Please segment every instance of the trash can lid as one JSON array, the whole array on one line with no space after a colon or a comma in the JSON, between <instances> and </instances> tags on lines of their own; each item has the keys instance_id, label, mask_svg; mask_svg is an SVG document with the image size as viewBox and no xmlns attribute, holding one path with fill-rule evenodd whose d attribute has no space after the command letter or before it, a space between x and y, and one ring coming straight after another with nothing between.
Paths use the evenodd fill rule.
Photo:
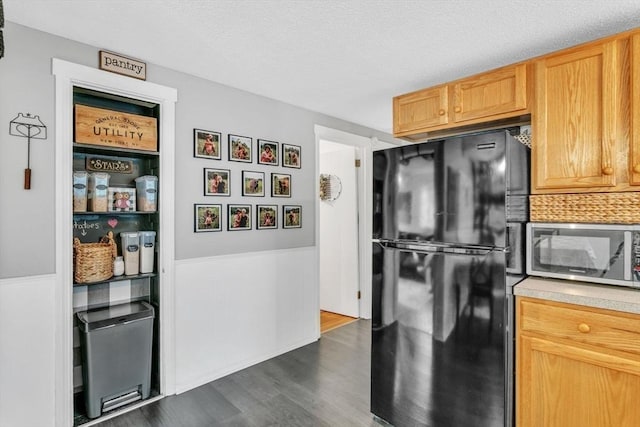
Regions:
<instances>
[{"instance_id":1,"label":"trash can lid","mask_svg":"<svg viewBox=\"0 0 640 427\"><path fill-rule=\"evenodd\" d=\"M77 313L79 328L85 331L94 330L101 328L123 324L136 320L140 320L154 317L154 308L148 303L144 301L136 301L94 310L86 311Z\"/></svg>"}]
</instances>

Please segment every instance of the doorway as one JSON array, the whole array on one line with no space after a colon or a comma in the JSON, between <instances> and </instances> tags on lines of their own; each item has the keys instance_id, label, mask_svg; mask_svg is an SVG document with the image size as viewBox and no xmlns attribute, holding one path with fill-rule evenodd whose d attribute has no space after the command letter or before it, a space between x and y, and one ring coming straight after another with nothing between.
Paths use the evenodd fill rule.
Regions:
<instances>
[{"instance_id":1,"label":"doorway","mask_svg":"<svg viewBox=\"0 0 640 427\"><path fill-rule=\"evenodd\" d=\"M319 147L319 167L321 187L320 192L319 222L320 226L319 252L320 270L319 278L320 306L321 311L359 318L358 294L360 289L359 280L358 202L357 200L358 190L356 168L357 147L333 142L321 139Z\"/></svg>"},{"instance_id":2,"label":"doorway","mask_svg":"<svg viewBox=\"0 0 640 427\"><path fill-rule=\"evenodd\" d=\"M344 302L350 306L350 311L332 308L328 311L337 310L355 318L371 318L371 249L370 245L371 233L371 174L369 168L372 158L372 139L341 131L316 125L315 129L317 153L317 162L316 167L318 179L320 174L332 172L323 170L325 164L321 159L329 154L321 154L323 147L331 147L339 149L332 157L343 158L343 153L349 153L350 160L343 160L348 167L349 175L353 181L353 189L348 196L343 185L342 193L336 201L348 202L352 206L353 214L348 215L354 219L348 229L350 247L355 246L356 256L351 255L349 267L353 270L347 275L352 278L346 282L345 289L340 288L337 292L345 296ZM326 234L339 229L338 225L323 224L321 209L334 211L320 199L317 205L316 235L319 285L317 310L319 314L326 300L327 291L320 279L325 277L326 263L321 260L321 253L327 250L322 246L333 240ZM354 159L360 159L360 167L356 168ZM320 335L320 315L318 315L318 335ZM333 266L326 273L336 274ZM342 181L344 173L339 171L338 176Z\"/></svg>"}]
</instances>

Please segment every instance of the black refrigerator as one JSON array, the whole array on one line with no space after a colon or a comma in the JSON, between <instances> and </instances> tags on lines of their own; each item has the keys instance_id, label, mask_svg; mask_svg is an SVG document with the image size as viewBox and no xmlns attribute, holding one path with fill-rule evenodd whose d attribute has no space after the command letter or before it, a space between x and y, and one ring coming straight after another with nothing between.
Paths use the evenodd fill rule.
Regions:
<instances>
[{"instance_id":1,"label":"black refrigerator","mask_svg":"<svg viewBox=\"0 0 640 427\"><path fill-rule=\"evenodd\" d=\"M376 417L395 426L474 427L511 426L513 418L513 286L524 278L523 253L525 223L528 219L529 167L529 149L512 137L514 129L495 131L404 146L373 152L373 293L371 361L371 411Z\"/></svg>"}]
</instances>

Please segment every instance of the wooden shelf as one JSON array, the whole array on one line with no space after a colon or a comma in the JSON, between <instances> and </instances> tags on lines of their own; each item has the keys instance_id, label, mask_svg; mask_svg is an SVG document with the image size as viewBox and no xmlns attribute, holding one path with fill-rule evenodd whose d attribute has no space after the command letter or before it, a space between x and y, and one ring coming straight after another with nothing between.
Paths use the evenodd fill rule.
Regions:
<instances>
[{"instance_id":1,"label":"wooden shelf","mask_svg":"<svg viewBox=\"0 0 640 427\"><path fill-rule=\"evenodd\" d=\"M91 216L112 216L133 215L150 215L157 214L158 211L147 212L143 211L131 211L127 212L121 211L110 211L106 212L74 212L72 216L80 216L84 217Z\"/></svg>"},{"instance_id":2,"label":"wooden shelf","mask_svg":"<svg viewBox=\"0 0 640 427\"><path fill-rule=\"evenodd\" d=\"M75 283L74 281L73 287L81 286L90 286L107 283L128 280L132 280L148 278L156 277L158 275L155 273L142 273L144 274L130 275L126 275L116 276L106 280L88 283Z\"/></svg>"},{"instance_id":3,"label":"wooden shelf","mask_svg":"<svg viewBox=\"0 0 640 427\"><path fill-rule=\"evenodd\" d=\"M133 156L138 157L144 157L153 158L158 157L160 153L157 151L148 151L115 147L102 146L78 143L74 142L73 147L74 152L89 154L104 154L116 157L129 157Z\"/></svg>"}]
</instances>

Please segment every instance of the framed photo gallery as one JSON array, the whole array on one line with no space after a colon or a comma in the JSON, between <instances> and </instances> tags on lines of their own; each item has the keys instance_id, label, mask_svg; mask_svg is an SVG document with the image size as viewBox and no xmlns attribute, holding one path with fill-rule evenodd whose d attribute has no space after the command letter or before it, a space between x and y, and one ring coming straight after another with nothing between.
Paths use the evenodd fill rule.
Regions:
<instances>
[{"instance_id":1,"label":"framed photo gallery","mask_svg":"<svg viewBox=\"0 0 640 427\"><path fill-rule=\"evenodd\" d=\"M257 139L228 132L225 143L222 132L197 128L193 132L193 157L207 161L203 169L203 196L208 197L222 197L237 196L233 203L225 205L217 203L194 203L194 233L208 232L279 229L302 228L302 205L278 205L268 201L269 197L273 199L292 197L294 182L292 174L278 169L269 172L270 167L301 169L301 146L264 139ZM250 204L248 199L266 198L267 203ZM242 167L239 163L258 165L260 169L265 166L265 170L255 170L251 167ZM234 168L233 162L238 162L238 167ZM236 203L238 195L243 199ZM228 162L217 163L225 158Z\"/></svg>"}]
</instances>

